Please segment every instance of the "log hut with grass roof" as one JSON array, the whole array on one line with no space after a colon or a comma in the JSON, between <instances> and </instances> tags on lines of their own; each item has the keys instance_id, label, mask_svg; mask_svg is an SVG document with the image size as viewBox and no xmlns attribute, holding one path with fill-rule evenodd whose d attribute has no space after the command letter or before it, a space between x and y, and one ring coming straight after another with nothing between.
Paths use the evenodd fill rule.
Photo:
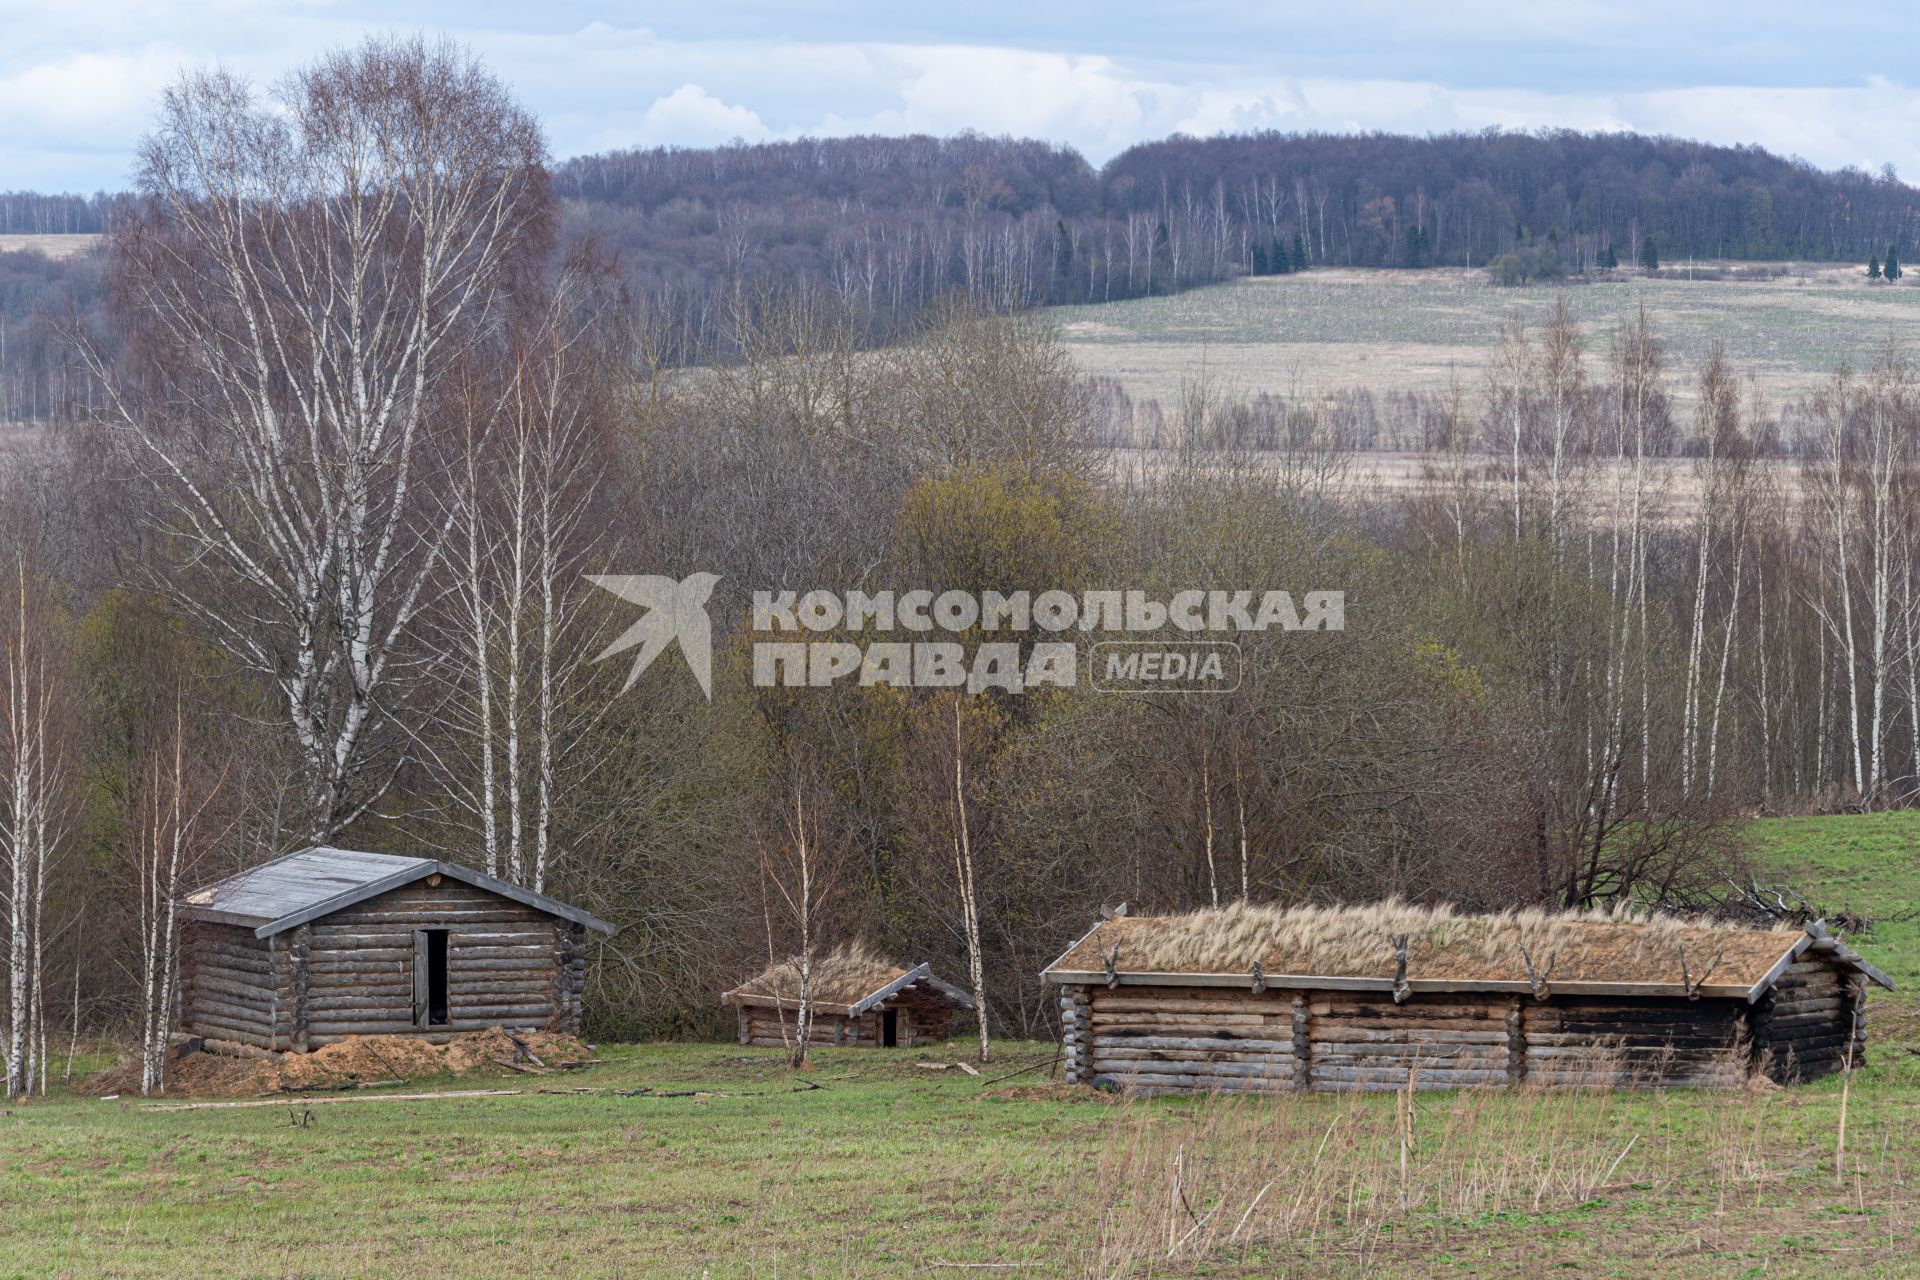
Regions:
<instances>
[{"instance_id":1,"label":"log hut with grass roof","mask_svg":"<svg viewBox=\"0 0 1920 1280\"><path fill-rule=\"evenodd\" d=\"M810 1045L893 1048L946 1040L954 1012L974 1008L974 1000L965 992L933 976L927 963L903 967L856 944L816 957L811 966L805 995L812 1008L808 1038ZM736 1009L740 1045L785 1047L797 1034L803 987L799 963L788 959L723 994L722 1000Z\"/></svg>"},{"instance_id":2,"label":"log hut with grass roof","mask_svg":"<svg viewBox=\"0 0 1920 1280\"><path fill-rule=\"evenodd\" d=\"M1757 1071L1786 1084L1860 1064L1865 1049L1865 983L1893 984L1819 923L1800 929L1755 929L1663 916L1525 911L1483 917L1391 902L1369 906L1280 908L1240 905L1173 916L1107 918L1074 943L1043 975L1059 989L1068 1081L1149 1092L1367 1090L1580 1085L1735 1086Z\"/></svg>"},{"instance_id":3,"label":"log hut with grass roof","mask_svg":"<svg viewBox=\"0 0 1920 1280\"><path fill-rule=\"evenodd\" d=\"M285 855L185 896L180 1029L214 1050L245 1055L313 1049L355 1035L397 1035L440 1042L490 1026L578 1033L587 929L610 934L610 924L540 893L440 860L320 847Z\"/></svg>"}]
</instances>

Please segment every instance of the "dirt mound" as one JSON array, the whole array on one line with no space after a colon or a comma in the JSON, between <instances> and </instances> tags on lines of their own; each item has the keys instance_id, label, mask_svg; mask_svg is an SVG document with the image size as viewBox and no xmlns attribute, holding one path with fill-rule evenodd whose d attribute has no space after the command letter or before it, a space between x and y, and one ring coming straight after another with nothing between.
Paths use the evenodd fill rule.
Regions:
<instances>
[{"instance_id":1,"label":"dirt mound","mask_svg":"<svg viewBox=\"0 0 1920 1280\"><path fill-rule=\"evenodd\" d=\"M193 1053L168 1063L166 1096L239 1097L340 1088L474 1073L515 1074L512 1064L537 1071L591 1058L591 1049L574 1037L545 1032L507 1031L498 1027L459 1036L442 1045L400 1036L354 1036L306 1054L283 1053L272 1059L235 1057L205 1052ZM82 1092L100 1096L138 1093L141 1070L138 1058L128 1058L79 1087Z\"/></svg>"}]
</instances>

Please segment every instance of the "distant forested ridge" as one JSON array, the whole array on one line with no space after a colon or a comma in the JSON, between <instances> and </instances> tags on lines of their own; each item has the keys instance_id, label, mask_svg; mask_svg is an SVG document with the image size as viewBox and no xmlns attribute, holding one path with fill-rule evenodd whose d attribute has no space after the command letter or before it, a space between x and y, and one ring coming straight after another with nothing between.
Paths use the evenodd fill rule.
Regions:
<instances>
[{"instance_id":1,"label":"distant forested ridge","mask_svg":"<svg viewBox=\"0 0 1920 1280\"><path fill-rule=\"evenodd\" d=\"M1098 170L1071 147L1033 140L964 135L814 139L705 148L658 147L575 157L553 172L567 230L617 252L630 282L656 300L665 359L724 346L753 297L768 288L797 286L832 294L877 342L911 329L934 301L958 295L1005 310L1170 293L1246 274L1278 274L1328 265L1372 267L1489 266L1499 280L1535 280L1694 258L1860 261L1906 244L1920 214L1920 193L1888 171L1824 170L1761 150L1628 134L1487 132L1426 137L1260 133L1202 138L1180 136L1132 147ZM40 266L0 254L0 323L9 331L0 365L0 420L42 416L65 380L55 355L25 333L31 314L65 305ZM0 192L0 235L102 231L128 196Z\"/></svg>"},{"instance_id":2,"label":"distant forested ridge","mask_svg":"<svg viewBox=\"0 0 1920 1280\"><path fill-rule=\"evenodd\" d=\"M986 136L816 139L693 150L661 147L577 158L560 165L556 182L573 220L620 248L644 277L680 285L773 271L814 278L887 317L955 289L1013 306L1095 301L1177 290L1238 275L1278 273L1321 265L1388 267L1450 264L1475 267L1522 246L1553 255L1570 274L1641 261L1651 241L1660 258L1860 260L1905 241L1920 215L1920 193L1888 172L1825 171L1760 150L1635 135L1489 132L1428 137L1260 133L1199 139L1180 136L1131 148L1097 171L1069 147Z\"/></svg>"},{"instance_id":3,"label":"distant forested ridge","mask_svg":"<svg viewBox=\"0 0 1920 1280\"><path fill-rule=\"evenodd\" d=\"M1564 245L1570 268L1588 267L1610 245L1622 263L1639 262L1644 240L1655 239L1661 257L1852 261L1906 241L1920 215L1920 193L1887 169L1874 176L1856 168L1830 172L1750 146L1724 146L1635 134L1559 131L1531 134L1491 131L1430 137L1254 134L1199 139L1179 137L1137 146L1116 157L1101 174L1105 206L1112 216L1185 204L1190 191L1261 233L1302 231L1313 260L1360 266L1479 265L1527 240Z\"/></svg>"}]
</instances>

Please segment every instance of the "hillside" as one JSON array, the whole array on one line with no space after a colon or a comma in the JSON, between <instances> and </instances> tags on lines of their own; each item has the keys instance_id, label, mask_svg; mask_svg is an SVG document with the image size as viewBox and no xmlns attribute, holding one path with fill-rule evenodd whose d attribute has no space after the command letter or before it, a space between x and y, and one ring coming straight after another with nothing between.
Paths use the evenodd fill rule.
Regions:
<instances>
[{"instance_id":1,"label":"hillside","mask_svg":"<svg viewBox=\"0 0 1920 1280\"><path fill-rule=\"evenodd\" d=\"M1249 134L1199 139L1176 137L1128 149L1098 171L1070 146L985 135L832 138L705 148L657 147L574 157L554 166L567 234L618 253L627 276L652 299L679 356L728 335L731 287L804 283L837 296L877 342L909 329L931 304L956 293L1003 309L1168 295L1246 275L1279 276L1310 268L1444 265L1476 269L1520 247L1529 272L1576 273L1645 256L1855 262L1907 241L1920 215L1920 192L1888 175L1823 171L1761 150L1624 134L1490 132L1438 136ZM60 382L57 357L29 334L35 312L57 311L91 283L48 282L44 266L4 251L26 242L0 239L0 323L8 332L0 383L12 417L44 416ZM101 232L125 195L56 195L0 191L0 238Z\"/></svg>"}]
</instances>

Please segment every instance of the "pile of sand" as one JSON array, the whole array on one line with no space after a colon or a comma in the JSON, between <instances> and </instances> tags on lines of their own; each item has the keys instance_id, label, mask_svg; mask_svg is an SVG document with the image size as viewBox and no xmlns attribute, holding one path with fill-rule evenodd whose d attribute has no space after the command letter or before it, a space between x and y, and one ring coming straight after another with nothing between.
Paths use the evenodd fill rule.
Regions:
<instances>
[{"instance_id":1,"label":"pile of sand","mask_svg":"<svg viewBox=\"0 0 1920 1280\"><path fill-rule=\"evenodd\" d=\"M500 1075L518 1074L516 1066L537 1071L590 1060L591 1048L573 1036L533 1031L509 1032L499 1027L461 1035L442 1045L391 1035L352 1037L305 1054L284 1053L272 1059L234 1057L200 1051L169 1061L165 1092L168 1096L239 1097L334 1089L484 1072ZM131 1057L82 1085L80 1091L95 1095L134 1094L139 1090L140 1061Z\"/></svg>"}]
</instances>

